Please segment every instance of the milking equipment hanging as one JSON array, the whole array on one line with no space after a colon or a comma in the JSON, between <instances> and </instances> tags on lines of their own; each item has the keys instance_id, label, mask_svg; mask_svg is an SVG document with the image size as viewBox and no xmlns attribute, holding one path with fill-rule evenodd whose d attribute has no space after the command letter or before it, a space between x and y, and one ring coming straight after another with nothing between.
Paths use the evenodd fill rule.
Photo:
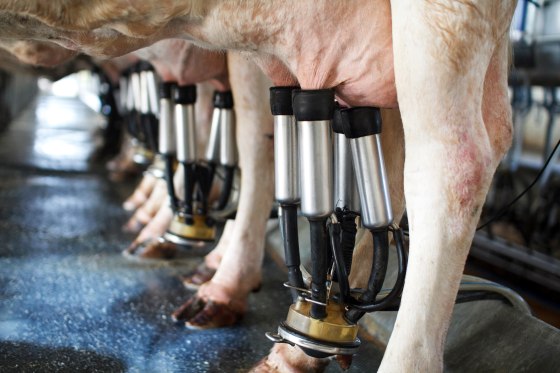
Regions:
<instances>
[{"instance_id":1,"label":"milking equipment hanging","mask_svg":"<svg viewBox=\"0 0 560 373\"><path fill-rule=\"evenodd\" d=\"M336 109L333 90L300 90L293 87L272 87L271 92L271 107L275 125L275 165L276 177L275 194L279 205L280 225L288 270L288 282L284 284L291 289L293 301L285 321L280 324L277 333L267 333L267 337L274 342L296 345L312 357L355 354L359 346L357 321L367 312L394 308L403 287L406 267L406 257L401 229L394 222L380 141L381 119L379 109L371 107ZM374 242L372 267L366 289L350 289L348 278L351 268L357 225L356 221L371 232ZM298 205L309 223L311 251L311 284L306 287L300 266L300 259L297 216ZM393 288L387 292L382 289L387 267L389 247L389 232L393 233L398 259L398 276Z\"/></svg>"},{"instance_id":2,"label":"milking equipment hanging","mask_svg":"<svg viewBox=\"0 0 560 373\"><path fill-rule=\"evenodd\" d=\"M133 136L132 144L134 148L133 162L142 165L149 165L152 161L157 151L158 122L157 118L158 112L156 76L152 66L143 60L124 73L121 79L122 101L126 119L128 132ZM152 168L148 171L153 173L158 177L162 177L162 171L157 169Z\"/></svg>"},{"instance_id":3,"label":"milking equipment hanging","mask_svg":"<svg viewBox=\"0 0 560 373\"><path fill-rule=\"evenodd\" d=\"M162 238L176 244L189 246L200 245L215 239L216 233L215 220L227 214L226 208L230 200L237 168L237 151L235 139L235 124L233 110L233 99L230 91L224 92L215 92L211 131L204 161L197 159L195 112L194 108L197 94L195 85L178 86L174 84L162 83L160 103L161 109L159 133L159 149L165 161L165 172L171 206L174 213L172 223ZM175 158L184 170L184 192L182 201L177 195L173 183L173 162ZM219 170L223 170L223 179L218 202L213 206L208 205L212 186Z\"/></svg>"}]
</instances>

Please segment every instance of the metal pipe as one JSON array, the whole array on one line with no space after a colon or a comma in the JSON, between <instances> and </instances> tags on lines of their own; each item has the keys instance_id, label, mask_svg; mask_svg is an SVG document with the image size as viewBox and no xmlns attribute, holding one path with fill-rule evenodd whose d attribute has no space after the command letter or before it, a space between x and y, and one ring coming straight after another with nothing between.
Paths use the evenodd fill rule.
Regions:
<instances>
[{"instance_id":1,"label":"metal pipe","mask_svg":"<svg viewBox=\"0 0 560 373\"><path fill-rule=\"evenodd\" d=\"M299 187L298 146L297 129L294 117L291 115L274 115L274 123L275 179L275 198L280 203L290 204L299 203L300 197Z\"/></svg>"},{"instance_id":2,"label":"metal pipe","mask_svg":"<svg viewBox=\"0 0 560 373\"><path fill-rule=\"evenodd\" d=\"M196 160L197 149L196 148L196 127L194 107L196 100L196 85L190 85L188 86L179 86L175 91L175 122L177 154L177 158L179 162L190 163L194 163Z\"/></svg>"},{"instance_id":3,"label":"metal pipe","mask_svg":"<svg viewBox=\"0 0 560 373\"><path fill-rule=\"evenodd\" d=\"M177 147L175 139L176 139L174 119L173 109L174 103L172 97L175 84L167 82L160 83L160 106L159 129L159 153L164 154L175 155Z\"/></svg>"},{"instance_id":4,"label":"metal pipe","mask_svg":"<svg viewBox=\"0 0 560 373\"><path fill-rule=\"evenodd\" d=\"M364 226L370 229L375 229L387 227L392 223L393 218L388 183L384 163L380 139L381 127L381 115L378 108L368 107L357 108L341 110L341 114L346 136L350 138L350 142L354 167L354 171L356 175L359 196L360 198L362 222Z\"/></svg>"},{"instance_id":5,"label":"metal pipe","mask_svg":"<svg viewBox=\"0 0 560 373\"><path fill-rule=\"evenodd\" d=\"M128 77L122 74L119 78L119 107L123 109L123 111L127 111L129 110L128 105L128 99L129 81Z\"/></svg>"},{"instance_id":6,"label":"metal pipe","mask_svg":"<svg viewBox=\"0 0 560 373\"><path fill-rule=\"evenodd\" d=\"M334 133L334 203L336 207L344 208L345 207L354 212L360 212L360 209L356 179L352 164L352 156L350 142L344 134Z\"/></svg>"},{"instance_id":7,"label":"metal pipe","mask_svg":"<svg viewBox=\"0 0 560 373\"><path fill-rule=\"evenodd\" d=\"M211 164L216 164L219 162L220 140L220 126L221 122L220 118L221 114L221 109L214 107L212 116L210 132L209 136L206 150L205 155L205 159Z\"/></svg>"},{"instance_id":8,"label":"metal pipe","mask_svg":"<svg viewBox=\"0 0 560 373\"><path fill-rule=\"evenodd\" d=\"M158 98L157 79L155 72L152 70L147 70L146 73L146 84L148 104L148 111L153 114L157 116L159 112Z\"/></svg>"},{"instance_id":9,"label":"metal pipe","mask_svg":"<svg viewBox=\"0 0 560 373\"><path fill-rule=\"evenodd\" d=\"M147 78L148 72L146 71L141 71L139 80L140 86L140 105L139 110L141 114L149 114L150 112L149 94L148 87L148 76Z\"/></svg>"},{"instance_id":10,"label":"metal pipe","mask_svg":"<svg viewBox=\"0 0 560 373\"><path fill-rule=\"evenodd\" d=\"M303 215L309 218L327 218L333 212L333 178L332 155L331 125L329 120L319 120L315 121L298 121L299 154L300 164L301 196L301 210Z\"/></svg>"},{"instance_id":11,"label":"metal pipe","mask_svg":"<svg viewBox=\"0 0 560 373\"><path fill-rule=\"evenodd\" d=\"M179 206L178 200L175 192L173 180L174 171L173 170L173 164L176 151L175 137L175 129L173 111L173 94L175 83L169 82L162 82L160 85L160 106L161 108L159 122L159 151L162 155L164 163L164 173L172 211L177 213Z\"/></svg>"},{"instance_id":12,"label":"metal pipe","mask_svg":"<svg viewBox=\"0 0 560 373\"><path fill-rule=\"evenodd\" d=\"M299 200L297 130L292 107L292 91L297 87L271 87L270 92L270 101L271 111L274 118L275 179L275 193L276 199L280 204L279 210L280 228L284 245L285 263L288 270L288 284L292 287L291 292L293 303L299 299L299 292L295 288L304 288L303 277L300 268L300 261L297 214Z\"/></svg>"},{"instance_id":13,"label":"metal pipe","mask_svg":"<svg viewBox=\"0 0 560 373\"><path fill-rule=\"evenodd\" d=\"M328 265L328 236L326 230L326 219L333 213L333 184L331 122L334 114L334 90L293 90L293 111L298 124L298 132L301 190L301 213L308 218L311 230L311 257L312 265L311 303L310 317L317 319L326 318L326 307L327 299L326 284Z\"/></svg>"},{"instance_id":14,"label":"metal pipe","mask_svg":"<svg viewBox=\"0 0 560 373\"><path fill-rule=\"evenodd\" d=\"M142 104L140 81L140 72L134 71L130 77L130 85L131 99L132 109L140 112Z\"/></svg>"},{"instance_id":15,"label":"metal pipe","mask_svg":"<svg viewBox=\"0 0 560 373\"><path fill-rule=\"evenodd\" d=\"M221 108L220 121L220 140L219 142L220 146L219 150L220 155L219 159L219 163L224 166L236 167L238 158L236 142L236 137L235 118L233 110L230 108Z\"/></svg>"},{"instance_id":16,"label":"metal pipe","mask_svg":"<svg viewBox=\"0 0 560 373\"><path fill-rule=\"evenodd\" d=\"M196 182L195 178L196 156L196 144L195 121L194 105L197 97L196 85L188 85L186 86L179 86L175 91L174 97L175 105L175 125L177 136L177 159L183 165L184 171L184 185L183 212L185 215L185 222L190 225L194 223L193 216L193 195Z\"/></svg>"}]
</instances>

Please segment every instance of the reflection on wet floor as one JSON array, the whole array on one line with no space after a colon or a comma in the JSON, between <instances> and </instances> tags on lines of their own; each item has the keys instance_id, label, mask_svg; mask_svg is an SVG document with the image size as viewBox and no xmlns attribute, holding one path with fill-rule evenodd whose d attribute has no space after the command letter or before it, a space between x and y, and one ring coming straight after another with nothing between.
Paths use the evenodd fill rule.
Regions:
<instances>
[{"instance_id":1,"label":"reflection on wet floor","mask_svg":"<svg viewBox=\"0 0 560 373\"><path fill-rule=\"evenodd\" d=\"M67 371L130 372L243 372L266 354L272 344L263 336L266 331L274 331L287 312L291 296L282 286L285 276L272 260L266 259L262 291L251 295L248 313L239 325L217 330L191 331L173 323L168 315L193 293L183 287L178 277L198 264L200 258L188 258L178 262L143 263L125 259L120 253L134 238L121 232L121 227L129 216L120 206L135 184L115 184L110 182L99 166L92 167L88 160L94 148L93 134L100 118L77 100L41 96L0 137L0 371L35 372ZM375 370L382 353L366 342L350 372ZM331 364L329 371L338 372L336 364Z\"/></svg>"},{"instance_id":2,"label":"reflection on wet floor","mask_svg":"<svg viewBox=\"0 0 560 373\"><path fill-rule=\"evenodd\" d=\"M103 117L90 109L78 100L71 98L62 98L49 95L39 95L33 107L26 110L10 124L9 130L2 134L0 138L0 158L2 165L39 168L47 170L66 171L79 171L84 172L90 170L89 158L95 148L94 135L96 131L104 122Z\"/></svg>"}]
</instances>

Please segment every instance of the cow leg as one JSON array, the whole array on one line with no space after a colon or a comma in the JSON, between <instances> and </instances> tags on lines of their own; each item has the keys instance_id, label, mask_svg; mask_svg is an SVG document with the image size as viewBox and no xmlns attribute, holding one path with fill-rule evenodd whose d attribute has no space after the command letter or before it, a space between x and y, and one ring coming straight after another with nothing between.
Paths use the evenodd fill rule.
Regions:
<instances>
[{"instance_id":1,"label":"cow leg","mask_svg":"<svg viewBox=\"0 0 560 373\"><path fill-rule=\"evenodd\" d=\"M168 196L167 187L164 180L159 179L158 184L162 181L165 188L159 207L156 205L157 201L153 201L153 208L158 209L153 217L149 221L129 247L124 252L125 255L133 255L140 258L149 259L171 259L176 256L178 249L176 245L167 241L160 240L169 226L173 217L173 213L167 198ZM173 177L174 187L177 195L184 195L184 170L180 165L175 172ZM147 202L141 209L149 203ZM152 195L156 193L155 190Z\"/></svg>"},{"instance_id":2,"label":"cow leg","mask_svg":"<svg viewBox=\"0 0 560 373\"><path fill-rule=\"evenodd\" d=\"M256 65L250 63L243 56L236 54L228 54L230 77L235 103L237 130L237 140L239 152L239 165L242 173L239 203L234 227L227 247L224 251L220 264L212 280L201 286L194 298L174 313L174 317L180 320L188 320L186 326L193 328L205 328L229 325L236 322L246 311L248 294L261 284L261 269L264 252L265 230L273 198L273 122L269 110L267 88L269 84Z\"/></svg>"},{"instance_id":3,"label":"cow leg","mask_svg":"<svg viewBox=\"0 0 560 373\"><path fill-rule=\"evenodd\" d=\"M404 183L410 229L410 251L407 276L396 323L380 368L381 372L435 372L443 370L443 347L463 268L492 176L511 139L511 120L509 108L502 98L507 96L504 76L507 57L505 38L514 5L507 2L463 1L421 2L410 0L392 2L395 73L399 104L403 120L406 149ZM497 96L484 98L492 105L482 105L485 77L493 53L503 81L494 89ZM483 111L495 105L499 108L495 115L483 115ZM496 123L483 121L492 118Z\"/></svg>"},{"instance_id":4,"label":"cow leg","mask_svg":"<svg viewBox=\"0 0 560 373\"><path fill-rule=\"evenodd\" d=\"M152 193L146 202L140 207L137 210L125 225L123 229L129 232L137 232L153 218L161 206L166 201L167 193L166 185L164 180L157 180Z\"/></svg>"},{"instance_id":5,"label":"cow leg","mask_svg":"<svg viewBox=\"0 0 560 373\"><path fill-rule=\"evenodd\" d=\"M123 253L126 255L133 255L140 258L147 259L171 259L177 255L177 248L175 244L165 241L160 241L159 238L164 234L170 223L173 217L173 213L171 209L167 204L163 204L154 217L140 232L136 239L132 243Z\"/></svg>"},{"instance_id":6,"label":"cow leg","mask_svg":"<svg viewBox=\"0 0 560 373\"><path fill-rule=\"evenodd\" d=\"M182 276L181 279L185 287L192 290L197 290L204 283L210 281L218 268L224 254L230 244L234 230L235 220L227 220L224 229L216 246L211 252L206 255L203 262L192 271Z\"/></svg>"},{"instance_id":7,"label":"cow leg","mask_svg":"<svg viewBox=\"0 0 560 373\"><path fill-rule=\"evenodd\" d=\"M133 193L123 204L123 208L127 211L133 211L145 203L151 194L157 182L157 178L150 173L145 173L140 183Z\"/></svg>"}]
</instances>

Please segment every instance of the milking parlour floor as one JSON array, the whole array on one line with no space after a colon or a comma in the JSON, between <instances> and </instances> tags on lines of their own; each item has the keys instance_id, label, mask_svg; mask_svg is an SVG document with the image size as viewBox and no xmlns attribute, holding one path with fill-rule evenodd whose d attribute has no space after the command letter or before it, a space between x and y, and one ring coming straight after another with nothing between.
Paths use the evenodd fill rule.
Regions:
<instances>
[{"instance_id":1,"label":"milking parlour floor","mask_svg":"<svg viewBox=\"0 0 560 373\"><path fill-rule=\"evenodd\" d=\"M173 323L168 315L193 294L183 287L177 276L199 264L200 257L191 257L178 262L143 263L126 259L120 253L132 241L133 235L122 233L121 228L130 215L121 208L122 201L131 193L136 181L117 183L109 181L102 164L92 164L89 159L95 147L95 129L102 119L77 99L62 98L41 94L0 136L0 372L244 372L266 354L272 345L263 334L274 330L286 314L291 299L282 285L285 275L276 263L266 257L262 290L250 296L248 312L239 325L215 330L192 331ZM349 372L375 371L383 353L366 341ZM340 371L336 364L330 364L328 372Z\"/></svg>"}]
</instances>

